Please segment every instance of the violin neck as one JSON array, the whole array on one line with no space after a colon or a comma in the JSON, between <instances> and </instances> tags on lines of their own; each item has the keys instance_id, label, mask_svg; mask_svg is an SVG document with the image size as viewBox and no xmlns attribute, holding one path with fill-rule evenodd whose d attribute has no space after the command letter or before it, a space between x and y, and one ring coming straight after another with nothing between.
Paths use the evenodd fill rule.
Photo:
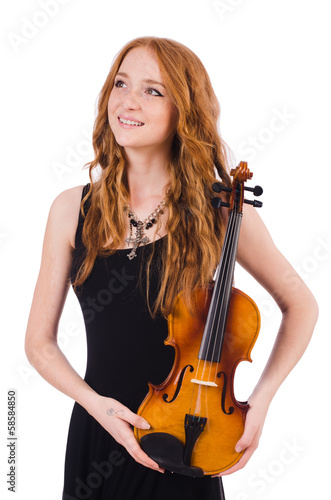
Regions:
<instances>
[{"instance_id":1,"label":"violin neck","mask_svg":"<svg viewBox=\"0 0 331 500\"><path fill-rule=\"evenodd\" d=\"M212 297L206 322L198 357L199 359L211 361L219 363L221 358L222 348L225 328L230 301L233 282L234 271L242 217L242 213L237 213L231 209L230 213L219 265L217 269Z\"/></svg>"}]
</instances>

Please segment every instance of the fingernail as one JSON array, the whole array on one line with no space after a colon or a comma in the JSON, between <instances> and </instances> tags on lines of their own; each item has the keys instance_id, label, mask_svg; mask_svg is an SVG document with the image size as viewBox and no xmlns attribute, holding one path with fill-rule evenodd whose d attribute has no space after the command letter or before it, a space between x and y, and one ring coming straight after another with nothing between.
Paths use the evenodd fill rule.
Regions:
<instances>
[{"instance_id":1,"label":"fingernail","mask_svg":"<svg viewBox=\"0 0 331 500\"><path fill-rule=\"evenodd\" d=\"M160 472L165 472L157 466L156 466L152 468L154 469L153 470Z\"/></svg>"},{"instance_id":2,"label":"fingernail","mask_svg":"<svg viewBox=\"0 0 331 500\"><path fill-rule=\"evenodd\" d=\"M235 449L236 452L239 453L243 450L242 449L240 446L236 446Z\"/></svg>"},{"instance_id":3,"label":"fingernail","mask_svg":"<svg viewBox=\"0 0 331 500\"><path fill-rule=\"evenodd\" d=\"M148 422L143 422L141 426L143 429L149 429L150 428L150 424L146 423Z\"/></svg>"}]
</instances>

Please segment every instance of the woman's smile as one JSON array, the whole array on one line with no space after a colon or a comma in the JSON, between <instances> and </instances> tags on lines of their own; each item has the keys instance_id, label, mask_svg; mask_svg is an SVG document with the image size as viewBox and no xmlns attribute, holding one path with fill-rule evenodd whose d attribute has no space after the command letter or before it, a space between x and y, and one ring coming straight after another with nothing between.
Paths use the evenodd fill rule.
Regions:
<instances>
[{"instance_id":1,"label":"woman's smile","mask_svg":"<svg viewBox=\"0 0 331 500\"><path fill-rule=\"evenodd\" d=\"M123 128L127 128L140 127L144 125L144 123L132 117L123 116L119 116L118 119Z\"/></svg>"}]
</instances>

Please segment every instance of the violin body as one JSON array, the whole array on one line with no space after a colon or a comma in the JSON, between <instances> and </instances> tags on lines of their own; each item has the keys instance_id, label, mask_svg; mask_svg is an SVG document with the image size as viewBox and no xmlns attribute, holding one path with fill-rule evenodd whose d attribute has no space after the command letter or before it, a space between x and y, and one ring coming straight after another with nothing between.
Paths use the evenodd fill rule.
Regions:
<instances>
[{"instance_id":1,"label":"violin body","mask_svg":"<svg viewBox=\"0 0 331 500\"><path fill-rule=\"evenodd\" d=\"M199 316L190 316L179 293L174 310L168 318L168 336L164 344L173 346L176 352L173 367L166 380L160 385L149 384L149 392L140 406L138 413L150 423L152 429L146 430L135 428L135 436L140 442L143 437L152 433L166 433L178 438L184 448L187 438L185 434L184 421L185 415L191 413L193 408L206 419L205 427L195 442L190 460L190 466L201 468L204 474L216 474L233 466L243 454L235 452L235 445L243 433L246 413L249 407L247 403L237 402L234 396L233 384L236 367L240 361L246 360L251 361L250 354L259 332L260 324L260 316L258 308L252 299L236 288L232 288L220 363L199 361L198 355L212 295L213 284L205 288L197 288L194 292L194 299L198 301ZM216 386L190 381L194 378L203 382L212 381ZM156 457L157 462L162 463L162 459ZM185 474L184 470L179 471Z\"/></svg>"}]
</instances>

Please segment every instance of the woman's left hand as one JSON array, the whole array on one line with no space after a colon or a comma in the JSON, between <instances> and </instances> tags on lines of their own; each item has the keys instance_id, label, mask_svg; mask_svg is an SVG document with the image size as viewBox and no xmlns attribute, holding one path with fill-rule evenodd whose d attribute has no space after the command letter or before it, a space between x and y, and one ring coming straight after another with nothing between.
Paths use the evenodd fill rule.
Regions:
<instances>
[{"instance_id":1,"label":"woman's left hand","mask_svg":"<svg viewBox=\"0 0 331 500\"><path fill-rule=\"evenodd\" d=\"M252 399L248 401L250 407L247 413L245 422L244 433L236 444L235 448L238 453L245 449L244 453L238 462L232 467L212 477L218 477L231 474L243 468L249 460L258 446L264 423L268 409L268 406L263 406Z\"/></svg>"}]
</instances>

